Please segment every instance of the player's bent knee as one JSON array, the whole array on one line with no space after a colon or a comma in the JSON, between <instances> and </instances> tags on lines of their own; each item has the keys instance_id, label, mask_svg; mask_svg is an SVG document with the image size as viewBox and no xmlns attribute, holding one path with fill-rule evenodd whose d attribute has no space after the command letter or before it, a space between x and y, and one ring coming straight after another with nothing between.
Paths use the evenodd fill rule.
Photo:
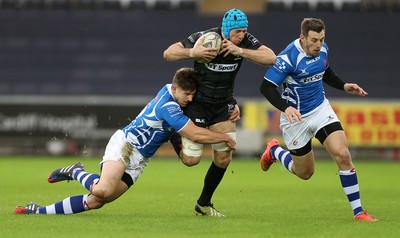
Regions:
<instances>
[{"instance_id":1,"label":"player's bent knee","mask_svg":"<svg viewBox=\"0 0 400 238\"><path fill-rule=\"evenodd\" d=\"M295 174L300 178L304 180L308 180L313 176L314 172L315 171L307 170L308 171L303 171L300 173Z\"/></svg>"},{"instance_id":2,"label":"player's bent knee","mask_svg":"<svg viewBox=\"0 0 400 238\"><path fill-rule=\"evenodd\" d=\"M223 142L214 144L211 145L213 150L216 151L222 152L227 151L231 150L230 149L225 142ZM236 132L228 132L230 133L225 133L227 134L233 139L236 141Z\"/></svg>"},{"instance_id":3,"label":"player's bent knee","mask_svg":"<svg viewBox=\"0 0 400 238\"><path fill-rule=\"evenodd\" d=\"M227 168L229 165L231 161L231 159L227 159L225 160L214 160L215 165L218 167L223 168Z\"/></svg>"},{"instance_id":4,"label":"player's bent knee","mask_svg":"<svg viewBox=\"0 0 400 238\"><path fill-rule=\"evenodd\" d=\"M102 200L106 201L108 198L112 196L113 191L104 187L105 186L94 186L92 189L91 194L98 198L97 201L102 201Z\"/></svg>"},{"instance_id":5,"label":"player's bent knee","mask_svg":"<svg viewBox=\"0 0 400 238\"><path fill-rule=\"evenodd\" d=\"M344 162L349 162L351 161L351 157L350 153L348 149L342 149L338 154L337 156Z\"/></svg>"},{"instance_id":6,"label":"player's bent knee","mask_svg":"<svg viewBox=\"0 0 400 238\"><path fill-rule=\"evenodd\" d=\"M305 180L309 180L312 176L314 174L310 173L312 174L303 174L299 176L301 179Z\"/></svg>"},{"instance_id":7,"label":"player's bent knee","mask_svg":"<svg viewBox=\"0 0 400 238\"><path fill-rule=\"evenodd\" d=\"M214 164L218 167L223 168L227 168L229 165L232 159L232 152L230 151L222 151L224 152L218 151L214 151L214 160L213 158Z\"/></svg>"},{"instance_id":8,"label":"player's bent knee","mask_svg":"<svg viewBox=\"0 0 400 238\"><path fill-rule=\"evenodd\" d=\"M196 157L188 156L184 155L182 159L181 159L183 164L184 164L189 167L197 165L200 162L201 158L202 157Z\"/></svg>"},{"instance_id":9,"label":"player's bent knee","mask_svg":"<svg viewBox=\"0 0 400 238\"><path fill-rule=\"evenodd\" d=\"M184 137L182 137L182 150L185 155L193 157L201 157L203 150L203 145L198 143L196 143Z\"/></svg>"}]
</instances>

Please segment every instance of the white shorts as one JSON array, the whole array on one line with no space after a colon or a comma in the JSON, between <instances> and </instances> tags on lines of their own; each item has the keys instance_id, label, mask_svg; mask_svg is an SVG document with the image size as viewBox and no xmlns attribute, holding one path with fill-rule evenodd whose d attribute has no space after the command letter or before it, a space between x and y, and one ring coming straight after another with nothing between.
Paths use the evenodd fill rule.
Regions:
<instances>
[{"instance_id":1,"label":"white shorts","mask_svg":"<svg viewBox=\"0 0 400 238\"><path fill-rule=\"evenodd\" d=\"M311 112L302 117L302 121L291 123L286 119L285 113L281 113L280 120L280 127L282 131L282 135L287 147L289 150L298 149L303 147L315 136L318 131L325 126L334 122L339 122L338 118L327 99L323 103Z\"/></svg>"},{"instance_id":2,"label":"white shorts","mask_svg":"<svg viewBox=\"0 0 400 238\"><path fill-rule=\"evenodd\" d=\"M105 152L103 159L100 163L101 164L107 161L117 161L121 160L126 164L126 168L125 172L130 175L134 183L142 173L144 169L148 164L149 158L144 158L133 145L132 150L129 156L129 160L125 161L123 154L124 147L126 143L128 143L126 138L122 130L117 130L112 136L109 141L106 147Z\"/></svg>"}]
</instances>

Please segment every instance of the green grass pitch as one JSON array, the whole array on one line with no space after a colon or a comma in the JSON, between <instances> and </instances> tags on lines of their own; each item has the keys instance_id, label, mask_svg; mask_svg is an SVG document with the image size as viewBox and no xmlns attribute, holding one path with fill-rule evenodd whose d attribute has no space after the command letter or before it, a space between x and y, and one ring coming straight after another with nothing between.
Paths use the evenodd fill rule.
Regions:
<instances>
[{"instance_id":1,"label":"green grass pitch","mask_svg":"<svg viewBox=\"0 0 400 238\"><path fill-rule=\"evenodd\" d=\"M210 163L210 159L203 159L200 164L194 167L186 167L176 159L153 158L135 185L119 199L101 209L73 215L14 215L13 210L16 205L24 205L33 201L45 206L61 200L68 196L88 193L77 181L47 184L47 177L52 170L80 161L85 164L87 172L99 172L98 158L70 157L66 158L32 157L1 157L0 162L1 190L0 203L0 234L1 238L16 237L58 237L147 237L295 237L400 237L400 163L393 161L371 161L355 160L360 186L363 207L380 220L376 223L360 222L354 221L349 203L340 185L336 165L330 160L316 160L316 173L309 181L303 181L290 174L279 164L274 164L267 173L261 171L256 158L235 158L228 169L222 182L214 195L213 202L216 208L225 214L226 218L212 218L194 215L194 205L202 187L204 175Z\"/></svg>"}]
</instances>

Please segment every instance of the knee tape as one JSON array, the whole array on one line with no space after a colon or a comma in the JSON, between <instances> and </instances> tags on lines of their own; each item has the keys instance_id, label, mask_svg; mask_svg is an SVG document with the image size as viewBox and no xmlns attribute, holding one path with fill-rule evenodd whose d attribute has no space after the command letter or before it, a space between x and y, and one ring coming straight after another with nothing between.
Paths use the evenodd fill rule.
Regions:
<instances>
[{"instance_id":1,"label":"knee tape","mask_svg":"<svg viewBox=\"0 0 400 238\"><path fill-rule=\"evenodd\" d=\"M184 154L189 156L196 157L200 157L202 154L203 148L203 144L196 143L184 137L182 137L182 150Z\"/></svg>"},{"instance_id":2,"label":"knee tape","mask_svg":"<svg viewBox=\"0 0 400 238\"><path fill-rule=\"evenodd\" d=\"M211 145L213 150L216 151L224 152L225 151L229 151L230 149L225 142L223 142L214 144ZM236 141L236 132L228 132L230 133L225 133L227 134L233 139Z\"/></svg>"}]
</instances>

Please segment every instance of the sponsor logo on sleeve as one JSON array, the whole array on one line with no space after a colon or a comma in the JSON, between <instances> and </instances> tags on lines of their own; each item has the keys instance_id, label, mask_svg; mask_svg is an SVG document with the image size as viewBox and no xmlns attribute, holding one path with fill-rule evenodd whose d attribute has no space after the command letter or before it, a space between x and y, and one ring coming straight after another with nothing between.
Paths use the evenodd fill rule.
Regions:
<instances>
[{"instance_id":1,"label":"sponsor logo on sleeve","mask_svg":"<svg viewBox=\"0 0 400 238\"><path fill-rule=\"evenodd\" d=\"M175 117L174 116L182 114L182 111L180 107L178 106L170 106L172 107L168 107L167 109L171 117Z\"/></svg>"}]
</instances>

